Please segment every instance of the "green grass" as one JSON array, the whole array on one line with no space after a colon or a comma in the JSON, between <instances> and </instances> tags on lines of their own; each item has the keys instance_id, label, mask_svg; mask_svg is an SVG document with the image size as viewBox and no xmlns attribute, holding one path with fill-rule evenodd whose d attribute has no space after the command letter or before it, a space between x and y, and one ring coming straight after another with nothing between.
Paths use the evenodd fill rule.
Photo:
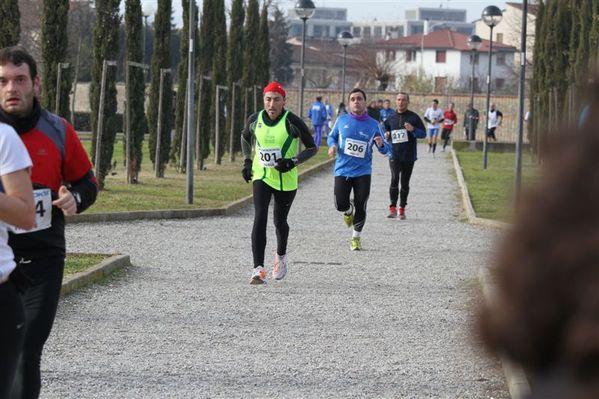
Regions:
<instances>
[{"instance_id":1,"label":"green grass","mask_svg":"<svg viewBox=\"0 0 599 399\"><path fill-rule=\"evenodd\" d=\"M65 263L64 276L67 277L81 271L93 266L99 263L103 260L111 256L112 255L98 254L74 253L67 253Z\"/></svg>"},{"instance_id":2,"label":"green grass","mask_svg":"<svg viewBox=\"0 0 599 399\"><path fill-rule=\"evenodd\" d=\"M509 219L513 211L513 196L515 173L515 153L499 153L489 152L486 171L482 166L482 151L457 151L457 153L474 209L478 217L505 221ZM522 190L537 182L540 170L536 162L530 154L523 154L522 161Z\"/></svg>"},{"instance_id":3,"label":"green grass","mask_svg":"<svg viewBox=\"0 0 599 399\"><path fill-rule=\"evenodd\" d=\"M100 194L96 202L86 213L96 213L145 210L174 209L192 209L221 207L251 194L252 190L251 184L246 184L241 176L242 158L240 154L236 154L236 160L232 164L227 153L223 158L222 165L215 165L213 156L208 157L204 164L205 170L194 170L194 203L190 205L186 203L186 175L178 172L171 166L167 167L164 178L156 178L152 169L152 164L148 155L147 140L145 142L141 173L137 184L127 184L123 159L123 142L119 139L114 146L113 164L116 160L116 166L105 180L105 189ZM327 159L326 147L321 147L320 151L306 163L299 166L300 171ZM91 141L83 141L89 153Z\"/></svg>"}]
</instances>

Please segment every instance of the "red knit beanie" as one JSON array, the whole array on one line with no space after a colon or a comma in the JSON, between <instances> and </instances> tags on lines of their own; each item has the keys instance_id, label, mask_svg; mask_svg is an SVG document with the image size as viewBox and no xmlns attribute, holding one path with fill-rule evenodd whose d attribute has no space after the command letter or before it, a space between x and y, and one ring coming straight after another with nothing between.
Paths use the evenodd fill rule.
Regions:
<instances>
[{"instance_id":1,"label":"red knit beanie","mask_svg":"<svg viewBox=\"0 0 599 399\"><path fill-rule=\"evenodd\" d=\"M268 92L276 92L280 94L285 98L286 97L286 93L281 84L277 82L271 82L266 86L264 87L263 91L263 95L264 95Z\"/></svg>"}]
</instances>

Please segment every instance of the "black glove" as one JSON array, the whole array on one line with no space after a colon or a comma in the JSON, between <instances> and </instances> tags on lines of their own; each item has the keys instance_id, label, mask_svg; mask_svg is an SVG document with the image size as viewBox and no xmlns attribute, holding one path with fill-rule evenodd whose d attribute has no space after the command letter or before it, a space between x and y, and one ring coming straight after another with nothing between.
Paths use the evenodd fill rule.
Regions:
<instances>
[{"instance_id":1,"label":"black glove","mask_svg":"<svg viewBox=\"0 0 599 399\"><path fill-rule=\"evenodd\" d=\"M285 158L281 158L276 161L275 169L282 173L288 172L289 171L295 167L295 162L291 159Z\"/></svg>"},{"instance_id":2,"label":"black glove","mask_svg":"<svg viewBox=\"0 0 599 399\"><path fill-rule=\"evenodd\" d=\"M241 172L242 175L244 180L248 183L252 180L252 160L250 159L245 159L244 162L244 166Z\"/></svg>"}]
</instances>

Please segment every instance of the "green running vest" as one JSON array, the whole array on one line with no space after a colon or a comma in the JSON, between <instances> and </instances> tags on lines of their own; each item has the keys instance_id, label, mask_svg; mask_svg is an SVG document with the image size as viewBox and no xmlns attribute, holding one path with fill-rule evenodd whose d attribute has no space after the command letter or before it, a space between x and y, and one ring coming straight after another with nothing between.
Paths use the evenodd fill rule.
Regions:
<instances>
[{"instance_id":1,"label":"green running vest","mask_svg":"<svg viewBox=\"0 0 599 399\"><path fill-rule=\"evenodd\" d=\"M290 191L297 190L298 186L298 175L296 167L285 173L281 173L274 168L277 159L282 158L296 158L298 146L297 140L290 135L286 129L287 110L283 116L275 126L267 126L263 121L263 117L264 111L261 111L258 116L254 133L256 140L256 149L252 166L253 180L261 180L266 184L275 189L281 191Z\"/></svg>"}]
</instances>

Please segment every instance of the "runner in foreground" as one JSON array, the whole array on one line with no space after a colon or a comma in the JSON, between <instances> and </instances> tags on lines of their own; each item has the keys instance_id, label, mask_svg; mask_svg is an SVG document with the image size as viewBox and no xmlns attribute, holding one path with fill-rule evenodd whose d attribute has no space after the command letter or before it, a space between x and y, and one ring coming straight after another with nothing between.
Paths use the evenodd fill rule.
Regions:
<instances>
[{"instance_id":1,"label":"runner in foreground","mask_svg":"<svg viewBox=\"0 0 599 399\"><path fill-rule=\"evenodd\" d=\"M255 213L251 239L254 268L249 284L262 284L266 282L267 271L264 265L264 258L269 202L274 195L274 210L273 214L277 240L277 248L272 275L277 281L284 278L288 269L287 246L289 231L287 217L298 188L298 174L296 166L316 154L318 149L307 126L299 117L285 109L286 92L278 82L270 82L263 91L264 110L250 116L242 132L241 143L242 151L245 159L242 175L246 182L253 181L253 196ZM298 138L301 140L305 149L298 155ZM251 152L254 143L255 149L253 157Z\"/></svg>"}]
</instances>

